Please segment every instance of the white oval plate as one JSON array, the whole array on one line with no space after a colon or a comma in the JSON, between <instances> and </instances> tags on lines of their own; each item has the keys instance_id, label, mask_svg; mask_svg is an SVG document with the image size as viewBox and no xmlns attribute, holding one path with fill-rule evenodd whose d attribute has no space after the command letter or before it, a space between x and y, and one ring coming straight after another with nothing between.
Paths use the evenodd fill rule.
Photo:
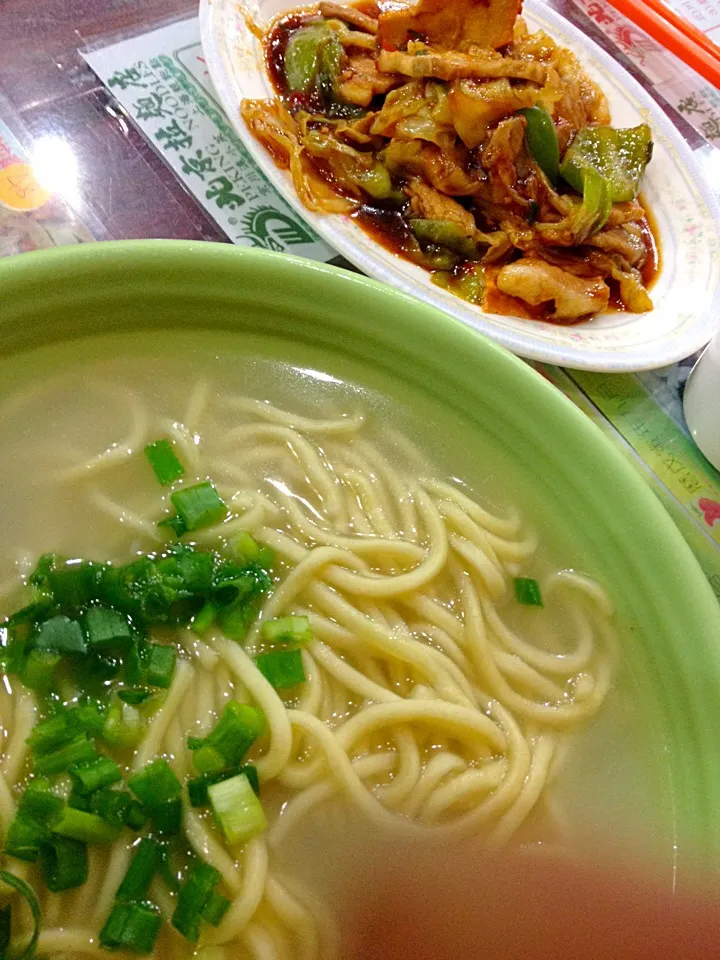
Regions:
<instances>
[{"instance_id":1,"label":"white oval plate","mask_svg":"<svg viewBox=\"0 0 720 960\"><path fill-rule=\"evenodd\" d=\"M540 28L576 53L590 76L599 83L609 99L613 124L621 127L650 122L655 142L654 155L643 183L643 195L655 218L660 238L661 268L651 293L655 308L647 314L610 312L573 327L485 313L431 284L429 273L382 248L347 216L312 214L299 201L288 173L277 168L264 148L254 139L239 115L242 98L266 98L275 95L266 72L262 45L249 28L248 19L264 29L277 16L301 5L293 0L200 0L201 36L208 69L223 106L247 149L274 186L327 243L367 274L435 306L522 356L565 366L596 371L628 371L657 368L687 357L709 341L720 319L720 213L687 144L653 100L622 67L579 30L538 0L526 0L524 14L531 29Z\"/></svg>"}]
</instances>

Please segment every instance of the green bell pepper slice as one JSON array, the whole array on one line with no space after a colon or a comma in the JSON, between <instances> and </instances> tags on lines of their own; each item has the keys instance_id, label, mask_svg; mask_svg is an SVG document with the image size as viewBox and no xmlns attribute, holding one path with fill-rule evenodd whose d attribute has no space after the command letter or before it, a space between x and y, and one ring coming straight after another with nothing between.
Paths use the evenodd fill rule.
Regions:
<instances>
[{"instance_id":1,"label":"green bell pepper slice","mask_svg":"<svg viewBox=\"0 0 720 960\"><path fill-rule=\"evenodd\" d=\"M301 27L292 33L288 41L284 58L284 68L288 89L293 92L308 94L316 80L321 67L321 58L324 46L334 37L325 22Z\"/></svg>"},{"instance_id":2,"label":"green bell pepper slice","mask_svg":"<svg viewBox=\"0 0 720 960\"><path fill-rule=\"evenodd\" d=\"M551 116L544 107L537 105L518 111L526 119L525 137L526 145L529 152L552 183L556 183L558 176L560 160L559 144L555 125Z\"/></svg>"},{"instance_id":3,"label":"green bell pepper slice","mask_svg":"<svg viewBox=\"0 0 720 960\"><path fill-rule=\"evenodd\" d=\"M462 231L458 225L448 220L416 218L409 221L412 233L421 244L439 246L458 253L464 259L477 261L480 257L476 244Z\"/></svg>"},{"instance_id":4,"label":"green bell pepper slice","mask_svg":"<svg viewBox=\"0 0 720 960\"><path fill-rule=\"evenodd\" d=\"M648 124L641 124L633 128L617 129L608 126L586 127L579 132L566 152L560 167L560 176L579 193L583 194L585 177L588 170L593 170L609 184L610 203L632 201L638 196L641 179L651 158L653 145L651 132Z\"/></svg>"}]
</instances>

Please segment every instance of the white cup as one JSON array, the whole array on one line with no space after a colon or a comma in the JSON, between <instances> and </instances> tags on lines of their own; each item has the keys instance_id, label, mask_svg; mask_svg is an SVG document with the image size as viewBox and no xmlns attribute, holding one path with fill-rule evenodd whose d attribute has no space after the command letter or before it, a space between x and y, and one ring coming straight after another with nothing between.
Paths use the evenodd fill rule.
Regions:
<instances>
[{"instance_id":1,"label":"white cup","mask_svg":"<svg viewBox=\"0 0 720 960\"><path fill-rule=\"evenodd\" d=\"M691 435L704 456L720 471L720 332L718 332L698 360L689 377L686 385L683 402L686 421Z\"/></svg>"}]
</instances>

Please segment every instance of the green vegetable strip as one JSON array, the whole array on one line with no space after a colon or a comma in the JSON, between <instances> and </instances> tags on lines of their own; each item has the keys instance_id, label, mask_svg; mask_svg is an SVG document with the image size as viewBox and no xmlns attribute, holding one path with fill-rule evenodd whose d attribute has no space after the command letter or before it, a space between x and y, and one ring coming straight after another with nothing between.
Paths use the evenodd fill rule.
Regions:
<instances>
[{"instance_id":1,"label":"green vegetable strip","mask_svg":"<svg viewBox=\"0 0 720 960\"><path fill-rule=\"evenodd\" d=\"M223 520L228 515L228 509L220 497L215 487L209 480L189 487L184 487L172 494L170 499L178 515L185 525L187 532L210 526Z\"/></svg>"},{"instance_id":2,"label":"green vegetable strip","mask_svg":"<svg viewBox=\"0 0 720 960\"><path fill-rule=\"evenodd\" d=\"M144 954L151 953L162 924L162 918L156 910L147 904L129 903L118 903L114 907L99 936L100 942L104 947L112 949L122 949Z\"/></svg>"},{"instance_id":3,"label":"green vegetable strip","mask_svg":"<svg viewBox=\"0 0 720 960\"><path fill-rule=\"evenodd\" d=\"M276 650L255 657L256 666L274 688L282 689L294 686L300 683L305 682L306 678L300 650Z\"/></svg>"},{"instance_id":4,"label":"green vegetable strip","mask_svg":"<svg viewBox=\"0 0 720 960\"><path fill-rule=\"evenodd\" d=\"M119 834L119 827L108 822L95 814L67 806L56 821L52 825L53 832L61 836L91 844L99 844L113 842Z\"/></svg>"},{"instance_id":5,"label":"green vegetable strip","mask_svg":"<svg viewBox=\"0 0 720 960\"><path fill-rule=\"evenodd\" d=\"M131 626L126 615L107 607L99 606L92 606L87 611L84 618L84 623L89 645L94 648L129 644L133 635Z\"/></svg>"},{"instance_id":6,"label":"green vegetable strip","mask_svg":"<svg viewBox=\"0 0 720 960\"><path fill-rule=\"evenodd\" d=\"M203 807L209 805L208 787L213 784L241 774L246 775L255 793L259 796L259 781L256 768L249 764L242 767L236 767L213 774L205 774L199 777L188 780L187 785L189 799L192 807Z\"/></svg>"},{"instance_id":7,"label":"green vegetable strip","mask_svg":"<svg viewBox=\"0 0 720 960\"><path fill-rule=\"evenodd\" d=\"M542 607L544 606L538 581L531 578L515 578L514 585L516 598L519 603L525 605Z\"/></svg>"},{"instance_id":8,"label":"green vegetable strip","mask_svg":"<svg viewBox=\"0 0 720 960\"><path fill-rule=\"evenodd\" d=\"M271 548L258 544L250 534L246 531L240 531L232 541L230 545L230 549L234 557L241 562L255 562L264 569L270 569L274 563L275 555Z\"/></svg>"},{"instance_id":9,"label":"green vegetable strip","mask_svg":"<svg viewBox=\"0 0 720 960\"><path fill-rule=\"evenodd\" d=\"M134 830L139 830L143 828L148 818L143 806L136 800L131 800L124 815L124 819L125 825Z\"/></svg>"},{"instance_id":10,"label":"green vegetable strip","mask_svg":"<svg viewBox=\"0 0 720 960\"><path fill-rule=\"evenodd\" d=\"M14 960L31 960L35 952L40 932L42 921L39 901L32 888L24 881L8 871L0 870L0 881L16 890L25 900L30 910L33 921L33 932L30 940L25 948ZM10 915L8 911L7 931L8 939L10 932Z\"/></svg>"},{"instance_id":11,"label":"green vegetable strip","mask_svg":"<svg viewBox=\"0 0 720 960\"><path fill-rule=\"evenodd\" d=\"M51 650L34 649L30 651L20 671L20 677L23 684L30 689L42 694L48 693L53 688L55 670L62 658L61 653Z\"/></svg>"},{"instance_id":12,"label":"green vegetable strip","mask_svg":"<svg viewBox=\"0 0 720 960\"><path fill-rule=\"evenodd\" d=\"M139 705L145 702L154 695L151 691L145 688L123 688L117 692L119 699L125 703L134 706Z\"/></svg>"},{"instance_id":13,"label":"green vegetable strip","mask_svg":"<svg viewBox=\"0 0 720 960\"><path fill-rule=\"evenodd\" d=\"M46 754L35 760L35 772L41 775L50 775L63 772L73 765L93 760L98 756L94 746L87 738L83 736L60 748L52 754Z\"/></svg>"},{"instance_id":14,"label":"green vegetable strip","mask_svg":"<svg viewBox=\"0 0 720 960\"><path fill-rule=\"evenodd\" d=\"M269 643L281 643L306 644L313 640L308 616L286 616L266 621L261 625L261 638Z\"/></svg>"},{"instance_id":15,"label":"green vegetable strip","mask_svg":"<svg viewBox=\"0 0 720 960\"><path fill-rule=\"evenodd\" d=\"M162 836L173 836L180 833L182 824L182 800L178 797L154 806L150 810L152 824L155 831Z\"/></svg>"},{"instance_id":16,"label":"green vegetable strip","mask_svg":"<svg viewBox=\"0 0 720 960\"><path fill-rule=\"evenodd\" d=\"M23 794L19 807L20 812L35 819L40 823L47 823L61 812L64 804L63 799L52 792L49 787L44 785L44 781L36 779L30 781Z\"/></svg>"},{"instance_id":17,"label":"green vegetable strip","mask_svg":"<svg viewBox=\"0 0 720 960\"><path fill-rule=\"evenodd\" d=\"M196 767L200 773L214 773L228 767L237 766L264 730L266 725L263 713L257 708L234 701L229 701L224 708L222 716L211 732L203 739L189 738L188 744L195 753L193 759Z\"/></svg>"},{"instance_id":18,"label":"green vegetable strip","mask_svg":"<svg viewBox=\"0 0 720 960\"><path fill-rule=\"evenodd\" d=\"M207 602L194 617L192 623L192 629L195 634L199 636L203 636L215 621L216 612L216 608L213 603Z\"/></svg>"},{"instance_id":19,"label":"green vegetable strip","mask_svg":"<svg viewBox=\"0 0 720 960\"><path fill-rule=\"evenodd\" d=\"M213 891L207 904L203 912L203 919L214 926L218 926L222 920L230 905L231 901L225 897Z\"/></svg>"},{"instance_id":20,"label":"green vegetable strip","mask_svg":"<svg viewBox=\"0 0 720 960\"><path fill-rule=\"evenodd\" d=\"M184 475L185 469L175 454L172 443L166 439L161 439L145 447L145 454L152 468L159 483L167 487Z\"/></svg>"},{"instance_id":21,"label":"green vegetable strip","mask_svg":"<svg viewBox=\"0 0 720 960\"><path fill-rule=\"evenodd\" d=\"M552 183L556 183L558 177L560 156L558 137L553 119L544 107L537 105L518 111L526 119L525 139L529 152Z\"/></svg>"},{"instance_id":22,"label":"green vegetable strip","mask_svg":"<svg viewBox=\"0 0 720 960\"><path fill-rule=\"evenodd\" d=\"M165 802L180 797L182 790L181 784L165 759L158 759L150 763L141 771L128 779L128 785L142 803L150 809Z\"/></svg>"},{"instance_id":23,"label":"green vegetable strip","mask_svg":"<svg viewBox=\"0 0 720 960\"><path fill-rule=\"evenodd\" d=\"M104 820L112 824L122 826L131 803L131 797L127 791L104 788L93 794L91 798L91 810Z\"/></svg>"},{"instance_id":24,"label":"green vegetable strip","mask_svg":"<svg viewBox=\"0 0 720 960\"><path fill-rule=\"evenodd\" d=\"M88 876L88 866L87 849L85 844L77 840L60 836L54 836L48 843L43 846L41 857L45 884L51 892L58 892L80 886L87 882Z\"/></svg>"},{"instance_id":25,"label":"green vegetable strip","mask_svg":"<svg viewBox=\"0 0 720 960\"><path fill-rule=\"evenodd\" d=\"M151 644L148 651L146 666L146 680L150 685L166 689L170 687L175 668L177 653L173 646L156 644Z\"/></svg>"},{"instance_id":26,"label":"green vegetable strip","mask_svg":"<svg viewBox=\"0 0 720 960\"><path fill-rule=\"evenodd\" d=\"M16 858L29 862L36 862L40 854L44 844L50 839L50 833L48 827L26 813L19 811L11 822L6 839L5 853Z\"/></svg>"},{"instance_id":27,"label":"green vegetable strip","mask_svg":"<svg viewBox=\"0 0 720 960\"><path fill-rule=\"evenodd\" d=\"M89 794L118 782L122 781L122 773L118 765L111 758L104 756L99 756L93 760L85 763L75 764L68 768L77 792L83 794Z\"/></svg>"},{"instance_id":28,"label":"green vegetable strip","mask_svg":"<svg viewBox=\"0 0 720 960\"><path fill-rule=\"evenodd\" d=\"M246 841L267 829L267 822L261 805L246 775L240 775L230 779L213 784L208 787L208 794L215 819L229 844L233 846Z\"/></svg>"},{"instance_id":29,"label":"green vegetable strip","mask_svg":"<svg viewBox=\"0 0 720 960\"><path fill-rule=\"evenodd\" d=\"M71 653L84 654L88 649L79 623L64 616L57 616L43 622L32 641L35 650L50 650L64 654Z\"/></svg>"},{"instance_id":30,"label":"green vegetable strip","mask_svg":"<svg viewBox=\"0 0 720 960\"><path fill-rule=\"evenodd\" d=\"M172 925L187 939L193 942L198 942L200 931L200 921L213 893L213 889L221 879L220 873L211 866L202 862L195 865L190 872L188 879L179 892L176 906L172 919Z\"/></svg>"},{"instance_id":31,"label":"green vegetable strip","mask_svg":"<svg viewBox=\"0 0 720 960\"><path fill-rule=\"evenodd\" d=\"M169 515L162 520L157 522L158 529L168 529L172 531L174 535L178 538L184 535L188 531L184 522L178 515Z\"/></svg>"},{"instance_id":32,"label":"green vegetable strip","mask_svg":"<svg viewBox=\"0 0 720 960\"><path fill-rule=\"evenodd\" d=\"M71 561L67 563L58 564L53 557L52 562L47 571L45 584L54 603L64 608L81 609L85 608L92 600L96 599L99 572L102 568L88 562Z\"/></svg>"},{"instance_id":33,"label":"green vegetable strip","mask_svg":"<svg viewBox=\"0 0 720 960\"><path fill-rule=\"evenodd\" d=\"M116 894L117 899L132 901L145 899L152 880L161 865L162 851L160 847L154 840L147 838L142 838L135 848L132 860Z\"/></svg>"}]
</instances>

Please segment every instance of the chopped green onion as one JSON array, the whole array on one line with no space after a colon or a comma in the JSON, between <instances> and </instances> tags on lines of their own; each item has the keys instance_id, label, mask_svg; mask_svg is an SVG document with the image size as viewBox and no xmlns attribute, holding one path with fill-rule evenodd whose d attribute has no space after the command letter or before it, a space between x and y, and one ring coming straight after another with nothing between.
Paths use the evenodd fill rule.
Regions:
<instances>
[{"instance_id":1,"label":"chopped green onion","mask_svg":"<svg viewBox=\"0 0 720 960\"><path fill-rule=\"evenodd\" d=\"M82 730L81 724L77 722L75 711L60 712L52 717L37 724L26 741L35 757L41 756L54 751L75 739Z\"/></svg>"},{"instance_id":2,"label":"chopped green onion","mask_svg":"<svg viewBox=\"0 0 720 960\"><path fill-rule=\"evenodd\" d=\"M261 638L269 643L281 643L308 644L312 639L309 618L305 616L285 616L263 622L261 629Z\"/></svg>"},{"instance_id":3,"label":"chopped green onion","mask_svg":"<svg viewBox=\"0 0 720 960\"><path fill-rule=\"evenodd\" d=\"M275 555L271 548L258 544L248 531L241 531L230 543L230 548L234 557L240 561L257 563L264 569L270 569L274 563Z\"/></svg>"},{"instance_id":4,"label":"chopped green onion","mask_svg":"<svg viewBox=\"0 0 720 960\"><path fill-rule=\"evenodd\" d=\"M163 836L172 836L176 835L180 832L182 824L182 800L178 797L153 806L150 811L151 815L152 824L157 833Z\"/></svg>"},{"instance_id":5,"label":"chopped green onion","mask_svg":"<svg viewBox=\"0 0 720 960\"><path fill-rule=\"evenodd\" d=\"M142 838L135 848L132 860L116 894L117 899L132 901L145 899L151 882L161 864L162 850L157 842L148 838Z\"/></svg>"},{"instance_id":6,"label":"chopped green onion","mask_svg":"<svg viewBox=\"0 0 720 960\"><path fill-rule=\"evenodd\" d=\"M55 670L62 658L60 653L52 650L34 649L29 652L20 672L20 678L24 686L41 694L47 694L53 687Z\"/></svg>"},{"instance_id":7,"label":"chopped green onion","mask_svg":"<svg viewBox=\"0 0 720 960\"><path fill-rule=\"evenodd\" d=\"M130 704L119 702L113 702L110 707L102 730L102 739L110 745L122 747L136 747L144 735L146 724L143 718L136 708Z\"/></svg>"},{"instance_id":8,"label":"chopped green onion","mask_svg":"<svg viewBox=\"0 0 720 960\"><path fill-rule=\"evenodd\" d=\"M85 614L84 623L88 641L91 647L125 646L130 643L133 635L132 628L126 615L110 608L102 606L91 606Z\"/></svg>"},{"instance_id":9,"label":"chopped green onion","mask_svg":"<svg viewBox=\"0 0 720 960\"><path fill-rule=\"evenodd\" d=\"M28 814L21 811L16 814L11 822L6 839L5 853L18 859L34 863L38 858L44 845L50 837L49 830L47 826Z\"/></svg>"},{"instance_id":10,"label":"chopped green onion","mask_svg":"<svg viewBox=\"0 0 720 960\"><path fill-rule=\"evenodd\" d=\"M215 819L226 839L233 846L246 841L267 829L267 822L261 805L246 775L239 775L230 779L213 784L208 787L208 794Z\"/></svg>"},{"instance_id":11,"label":"chopped green onion","mask_svg":"<svg viewBox=\"0 0 720 960\"><path fill-rule=\"evenodd\" d=\"M189 738L188 744L194 752L193 762L200 773L216 773L225 768L238 765L258 738L265 730L265 719L263 713L258 708L232 700L226 704L219 722L205 738Z\"/></svg>"},{"instance_id":12,"label":"chopped green onion","mask_svg":"<svg viewBox=\"0 0 720 960\"><path fill-rule=\"evenodd\" d=\"M514 583L516 599L521 604L525 605L543 607L544 605L538 581L531 578L515 578Z\"/></svg>"},{"instance_id":13,"label":"chopped green onion","mask_svg":"<svg viewBox=\"0 0 720 960\"><path fill-rule=\"evenodd\" d=\"M183 466L174 452L172 443L166 439L162 439L146 446L144 451L159 483L164 486L168 486L184 475L185 471Z\"/></svg>"},{"instance_id":14,"label":"chopped green onion","mask_svg":"<svg viewBox=\"0 0 720 960\"><path fill-rule=\"evenodd\" d=\"M176 907L172 919L172 925L187 939L195 943L199 939L200 923L204 911L211 899L214 888L221 879L220 873L207 863L200 862L193 867L186 882L181 889L178 895Z\"/></svg>"},{"instance_id":15,"label":"chopped green onion","mask_svg":"<svg viewBox=\"0 0 720 960\"><path fill-rule=\"evenodd\" d=\"M217 615L217 622L222 632L227 638L238 641L244 639L247 633L249 625L252 619L252 613L244 603L240 603L218 610Z\"/></svg>"},{"instance_id":16,"label":"chopped green onion","mask_svg":"<svg viewBox=\"0 0 720 960\"><path fill-rule=\"evenodd\" d=\"M247 776L255 793L259 796L259 780L256 768L250 764L241 767L237 767L214 774L205 774L199 777L188 780L187 785L189 799L192 807L203 807L209 805L208 787L213 784L241 774Z\"/></svg>"},{"instance_id":17,"label":"chopped green onion","mask_svg":"<svg viewBox=\"0 0 720 960\"><path fill-rule=\"evenodd\" d=\"M59 748L56 752L44 755L36 759L34 764L36 773L43 775L50 775L63 772L73 765L93 760L97 755L94 745L84 736L82 736Z\"/></svg>"},{"instance_id":18,"label":"chopped green onion","mask_svg":"<svg viewBox=\"0 0 720 960\"><path fill-rule=\"evenodd\" d=\"M278 690L294 686L305 681L306 677L300 650L278 650L258 655L255 659L255 664L271 685Z\"/></svg>"},{"instance_id":19,"label":"chopped green onion","mask_svg":"<svg viewBox=\"0 0 720 960\"><path fill-rule=\"evenodd\" d=\"M110 758L106 756L99 756L92 760L79 764L75 764L69 767L69 772L73 780L75 788L80 794L89 794L118 782L122 781L122 773L118 765Z\"/></svg>"},{"instance_id":20,"label":"chopped green onion","mask_svg":"<svg viewBox=\"0 0 720 960\"><path fill-rule=\"evenodd\" d=\"M72 790L67 799L67 805L71 808L89 813L92 812L92 803L91 796L79 793L75 790Z\"/></svg>"},{"instance_id":21,"label":"chopped green onion","mask_svg":"<svg viewBox=\"0 0 720 960\"><path fill-rule=\"evenodd\" d=\"M106 787L95 792L91 797L91 810L107 822L119 826L123 826L131 801L130 794L124 790L117 790Z\"/></svg>"},{"instance_id":22,"label":"chopped green onion","mask_svg":"<svg viewBox=\"0 0 720 960\"><path fill-rule=\"evenodd\" d=\"M175 668L177 652L174 646L155 644L149 645L146 664L146 680L150 685L166 689L170 687Z\"/></svg>"},{"instance_id":23,"label":"chopped green onion","mask_svg":"<svg viewBox=\"0 0 720 960\"><path fill-rule=\"evenodd\" d=\"M38 899L32 888L23 880L8 871L0 870L0 881L16 890L25 900L30 910L33 920L33 931L30 939L26 946L14 960L30 960L34 955L40 933L41 923L41 912ZM8 939L10 932L10 914L8 911L7 931ZM0 955L4 955L1 950Z\"/></svg>"},{"instance_id":24,"label":"chopped green onion","mask_svg":"<svg viewBox=\"0 0 720 960\"><path fill-rule=\"evenodd\" d=\"M178 538L182 536L187 532L187 528L182 518L176 515L169 515L162 520L157 522L158 528L165 529L170 529Z\"/></svg>"},{"instance_id":25,"label":"chopped green onion","mask_svg":"<svg viewBox=\"0 0 720 960\"><path fill-rule=\"evenodd\" d=\"M230 905L231 901L222 895L213 890L203 912L202 918L214 926L218 926L222 920Z\"/></svg>"},{"instance_id":26,"label":"chopped green onion","mask_svg":"<svg viewBox=\"0 0 720 960\"><path fill-rule=\"evenodd\" d=\"M78 809L66 806L60 816L52 825L53 832L65 837L91 844L98 844L112 842L118 837L119 827L108 822L97 815Z\"/></svg>"},{"instance_id":27,"label":"chopped green onion","mask_svg":"<svg viewBox=\"0 0 720 960\"><path fill-rule=\"evenodd\" d=\"M80 886L87 882L88 876L88 861L86 845L78 840L57 835L51 838L49 842L42 847L41 856L44 880L46 885L51 892L58 892Z\"/></svg>"},{"instance_id":28,"label":"chopped green onion","mask_svg":"<svg viewBox=\"0 0 720 960\"><path fill-rule=\"evenodd\" d=\"M228 764L223 754L215 748L205 743L193 752L193 763L197 771L202 775L211 775L219 773L228 766Z\"/></svg>"},{"instance_id":29,"label":"chopped green onion","mask_svg":"<svg viewBox=\"0 0 720 960\"><path fill-rule=\"evenodd\" d=\"M216 608L214 604L207 601L193 619L191 624L192 630L196 635L201 636L205 634L215 621L216 613Z\"/></svg>"},{"instance_id":30,"label":"chopped green onion","mask_svg":"<svg viewBox=\"0 0 720 960\"><path fill-rule=\"evenodd\" d=\"M29 816L41 823L47 823L60 813L64 804L63 799L51 791L49 781L39 778L33 778L28 784L24 792L19 805L20 812Z\"/></svg>"},{"instance_id":31,"label":"chopped green onion","mask_svg":"<svg viewBox=\"0 0 720 960\"><path fill-rule=\"evenodd\" d=\"M60 565L53 564L47 571L46 579L47 587L55 603L70 610L81 610L96 598L99 572L103 569L90 562L82 561L70 561Z\"/></svg>"},{"instance_id":32,"label":"chopped green onion","mask_svg":"<svg viewBox=\"0 0 720 960\"><path fill-rule=\"evenodd\" d=\"M121 701L132 706L136 706L144 703L155 694L146 688L135 688L130 687L117 690L117 695Z\"/></svg>"},{"instance_id":33,"label":"chopped green onion","mask_svg":"<svg viewBox=\"0 0 720 960\"><path fill-rule=\"evenodd\" d=\"M79 623L61 615L52 618L41 624L32 641L35 650L52 650L63 654L70 653L85 654L88 648Z\"/></svg>"},{"instance_id":34,"label":"chopped green onion","mask_svg":"<svg viewBox=\"0 0 720 960\"><path fill-rule=\"evenodd\" d=\"M184 487L170 495L170 499L179 516L184 523L187 531L191 531L214 525L227 517L228 511L227 507L220 497L215 487L209 480L189 487Z\"/></svg>"},{"instance_id":35,"label":"chopped green onion","mask_svg":"<svg viewBox=\"0 0 720 960\"><path fill-rule=\"evenodd\" d=\"M142 803L150 809L167 801L180 797L182 790L181 784L165 759L160 758L148 764L140 772L135 774L128 779L128 786Z\"/></svg>"},{"instance_id":36,"label":"chopped green onion","mask_svg":"<svg viewBox=\"0 0 720 960\"><path fill-rule=\"evenodd\" d=\"M94 737L99 735L102 731L104 723L104 715L105 709L103 705L97 702L87 702L79 705L69 712L71 718L71 722L76 725L85 732L87 736Z\"/></svg>"},{"instance_id":37,"label":"chopped green onion","mask_svg":"<svg viewBox=\"0 0 720 960\"><path fill-rule=\"evenodd\" d=\"M112 949L122 949L144 954L151 953L162 924L162 918L156 910L145 903L117 903L113 908L109 917L99 935L100 945Z\"/></svg>"},{"instance_id":38,"label":"chopped green onion","mask_svg":"<svg viewBox=\"0 0 720 960\"><path fill-rule=\"evenodd\" d=\"M145 809L139 801L132 799L128 807L123 818L126 826L136 831L142 829L146 823L148 818Z\"/></svg>"}]
</instances>

